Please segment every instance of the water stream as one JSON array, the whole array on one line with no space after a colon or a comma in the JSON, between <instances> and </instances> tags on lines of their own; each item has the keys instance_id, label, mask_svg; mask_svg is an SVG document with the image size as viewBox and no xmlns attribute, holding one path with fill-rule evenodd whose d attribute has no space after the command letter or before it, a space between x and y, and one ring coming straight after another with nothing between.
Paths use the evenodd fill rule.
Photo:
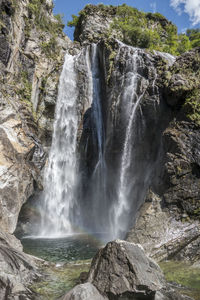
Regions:
<instances>
[{"instance_id":1,"label":"water stream","mask_svg":"<svg viewBox=\"0 0 200 300\"><path fill-rule=\"evenodd\" d=\"M41 206L42 221L39 236L56 237L68 234L72 232L72 216L71 212L75 204L76 171L77 170L76 157L76 147L78 122L76 104L78 92L77 89L77 84L76 73L74 69L74 57L66 53L65 61L60 79L58 96L56 110L52 144L50 151L44 178L44 189L42 207Z\"/></svg>"}]
</instances>

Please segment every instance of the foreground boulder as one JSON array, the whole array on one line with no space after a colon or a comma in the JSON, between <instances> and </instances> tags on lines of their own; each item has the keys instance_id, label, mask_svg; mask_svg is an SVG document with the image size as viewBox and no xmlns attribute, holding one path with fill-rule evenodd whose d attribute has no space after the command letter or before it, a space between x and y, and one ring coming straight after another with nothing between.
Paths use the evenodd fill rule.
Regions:
<instances>
[{"instance_id":1,"label":"foreground boulder","mask_svg":"<svg viewBox=\"0 0 200 300\"><path fill-rule=\"evenodd\" d=\"M133 293L138 296L153 296L156 291L160 290L164 287L165 283L164 277L161 270L157 264L146 256L142 248L138 245L119 240L108 243L105 248L101 249L97 254L93 261L89 274L88 281L94 284L102 294L107 294L110 298L131 293Z\"/></svg>"},{"instance_id":2,"label":"foreground boulder","mask_svg":"<svg viewBox=\"0 0 200 300\"><path fill-rule=\"evenodd\" d=\"M33 259L29 256L23 253L19 241L15 237L6 233L0 233L0 300L8 299L11 300L24 300L33 299L32 292L28 289L28 285L35 279L38 277L35 265Z\"/></svg>"},{"instance_id":3,"label":"foreground boulder","mask_svg":"<svg viewBox=\"0 0 200 300\"><path fill-rule=\"evenodd\" d=\"M84 283L86 284L81 284L72 289L64 298L63 300L82 300L86 299L85 300L89 299L94 300L105 300L108 298L103 297L95 287L90 283Z\"/></svg>"},{"instance_id":4,"label":"foreground boulder","mask_svg":"<svg viewBox=\"0 0 200 300\"><path fill-rule=\"evenodd\" d=\"M130 299L135 300L141 300L146 299L150 300L191 299L191 298L180 295L169 287L166 282L159 266L151 259L146 256L141 246L139 245L120 240L116 240L107 244L104 248L100 250L94 258L88 276L87 283L76 286L75 288L65 295L64 300L100 300L105 299L114 300L121 299L126 300Z\"/></svg>"}]
</instances>

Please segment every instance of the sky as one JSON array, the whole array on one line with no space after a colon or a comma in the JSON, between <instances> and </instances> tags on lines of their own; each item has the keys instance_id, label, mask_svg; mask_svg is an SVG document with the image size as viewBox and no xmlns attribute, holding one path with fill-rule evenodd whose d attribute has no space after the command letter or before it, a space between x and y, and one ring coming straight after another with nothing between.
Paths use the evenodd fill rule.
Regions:
<instances>
[{"instance_id":1,"label":"sky","mask_svg":"<svg viewBox=\"0 0 200 300\"><path fill-rule=\"evenodd\" d=\"M136 7L136 8L145 12L158 12L162 14L175 24L178 28L178 32L181 33L185 32L189 28L200 28L200 0L70 0L54 0L54 13L57 14L59 13L64 15L64 22L65 24L72 19L71 16L73 14L78 15L79 10L83 9L86 4L97 4L102 3L106 5L120 5L124 3L130 6ZM73 40L73 29L66 26L65 31L68 36Z\"/></svg>"}]
</instances>

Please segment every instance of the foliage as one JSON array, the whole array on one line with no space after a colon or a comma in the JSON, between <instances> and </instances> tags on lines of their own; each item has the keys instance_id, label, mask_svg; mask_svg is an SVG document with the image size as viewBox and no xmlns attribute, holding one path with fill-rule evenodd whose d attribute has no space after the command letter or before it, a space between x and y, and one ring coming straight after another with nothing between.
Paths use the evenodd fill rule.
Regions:
<instances>
[{"instance_id":1,"label":"foliage","mask_svg":"<svg viewBox=\"0 0 200 300\"><path fill-rule=\"evenodd\" d=\"M162 51L169 52L173 54L176 54L178 36L177 38L177 30L176 26L169 22L165 17L158 13L154 14L141 12L134 8L129 6L125 5L118 6L117 11L116 17L115 17L111 27L121 33L123 38L123 42L137 47L146 48Z\"/></svg>"},{"instance_id":2,"label":"foliage","mask_svg":"<svg viewBox=\"0 0 200 300\"><path fill-rule=\"evenodd\" d=\"M79 19L79 17L73 14L72 17L72 21L70 21L66 24L68 25L66 26L73 27L77 26Z\"/></svg>"},{"instance_id":3,"label":"foliage","mask_svg":"<svg viewBox=\"0 0 200 300\"><path fill-rule=\"evenodd\" d=\"M199 125L200 125L200 90L198 89L194 89L187 97L185 102L183 106L183 110L184 110L188 119Z\"/></svg>"},{"instance_id":4,"label":"foliage","mask_svg":"<svg viewBox=\"0 0 200 300\"><path fill-rule=\"evenodd\" d=\"M26 26L25 31L26 35L28 34L30 30L32 25L33 20L37 28L45 32L48 32L54 35L62 34L64 26L63 21L63 16L59 14L55 16L55 22L51 20L50 19L46 14L46 9L45 11L44 6L45 0L30 0L29 4L28 5L28 11L29 15L28 19L25 20Z\"/></svg>"},{"instance_id":5,"label":"foliage","mask_svg":"<svg viewBox=\"0 0 200 300\"><path fill-rule=\"evenodd\" d=\"M48 42L44 42L40 44L42 50L44 54L46 54L47 57L52 58L53 58L56 53L57 42L56 41L55 37L52 37Z\"/></svg>"},{"instance_id":6,"label":"foliage","mask_svg":"<svg viewBox=\"0 0 200 300\"><path fill-rule=\"evenodd\" d=\"M84 260L82 261L77 261L73 263L65 264L59 268L52 264L47 265L42 267L42 270L44 275L41 280L36 282L30 287L32 291L40 295L42 299L47 299L51 300L60 298L61 297L78 283L78 279L81 273L89 271L91 260Z\"/></svg>"},{"instance_id":7,"label":"foliage","mask_svg":"<svg viewBox=\"0 0 200 300\"><path fill-rule=\"evenodd\" d=\"M194 299L199 299L200 287L199 283L200 277L200 269L190 265L190 264L186 262L172 261L166 261L160 263L160 266L163 271L166 278L168 282L174 282L179 285L179 289L181 293L182 294L187 295L193 298Z\"/></svg>"},{"instance_id":8,"label":"foliage","mask_svg":"<svg viewBox=\"0 0 200 300\"><path fill-rule=\"evenodd\" d=\"M200 47L200 28L196 29L188 29L186 32L186 34L189 39L191 43L191 46L192 48L196 47Z\"/></svg>"},{"instance_id":9,"label":"foliage","mask_svg":"<svg viewBox=\"0 0 200 300\"><path fill-rule=\"evenodd\" d=\"M72 21L68 21L68 26L77 28L80 18L89 15L95 15L96 12L100 13L104 16L111 17L113 20L110 26L110 29L107 34L109 38L114 34L118 39L125 43L136 47L147 48L151 50L156 50L170 53L174 55L179 55L197 46L200 46L200 29L191 29L187 31L187 34L182 34L178 35L176 26L169 21L160 13L145 13L125 4L115 7L111 5L107 5L99 4L98 6L92 5L88 5L81 11L80 11L78 16L72 14ZM105 32L104 36L106 36Z\"/></svg>"},{"instance_id":10,"label":"foliage","mask_svg":"<svg viewBox=\"0 0 200 300\"><path fill-rule=\"evenodd\" d=\"M192 46L188 36L184 34L180 34L178 37L178 43L177 52L181 54L187 51L191 50Z\"/></svg>"},{"instance_id":11,"label":"foliage","mask_svg":"<svg viewBox=\"0 0 200 300\"><path fill-rule=\"evenodd\" d=\"M22 101L30 101L31 98L32 86L31 82L29 82L28 75L28 73L24 71L22 71L19 75L20 79L21 77L22 86L21 88L17 90L17 93L20 97Z\"/></svg>"}]
</instances>

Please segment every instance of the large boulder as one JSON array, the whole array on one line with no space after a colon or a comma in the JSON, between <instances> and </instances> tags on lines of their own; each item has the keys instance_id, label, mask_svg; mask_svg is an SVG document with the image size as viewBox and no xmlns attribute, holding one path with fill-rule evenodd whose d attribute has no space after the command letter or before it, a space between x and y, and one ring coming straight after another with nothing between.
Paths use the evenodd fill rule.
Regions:
<instances>
[{"instance_id":1,"label":"large boulder","mask_svg":"<svg viewBox=\"0 0 200 300\"><path fill-rule=\"evenodd\" d=\"M90 283L84 283L86 284L81 284L72 289L71 291L67 293L63 299L64 300L90 300L104 300L108 299L106 298L100 294L98 290Z\"/></svg>"},{"instance_id":2,"label":"large boulder","mask_svg":"<svg viewBox=\"0 0 200 300\"><path fill-rule=\"evenodd\" d=\"M37 272L34 260L29 256L23 253L21 249L22 248L18 240L11 235L2 232L0 235L0 300L6 300L4 299L15 300L24 300L33 299L32 293L29 289L28 286L33 280L37 279L39 275ZM17 248L18 250L14 249Z\"/></svg>"},{"instance_id":3,"label":"large boulder","mask_svg":"<svg viewBox=\"0 0 200 300\"><path fill-rule=\"evenodd\" d=\"M102 299L116 300L120 299L127 300L131 299L134 300L169 300L173 299L175 300L192 299L188 297L182 296L168 286L165 280L162 272L159 266L151 259L146 256L141 246L136 244L120 240L115 240L117 241L110 242L102 249L97 253L92 262L91 268L88 275L87 283L79 285L66 294L63 300L104 300Z\"/></svg>"},{"instance_id":4,"label":"large boulder","mask_svg":"<svg viewBox=\"0 0 200 300\"><path fill-rule=\"evenodd\" d=\"M119 240L108 243L105 248L101 249L97 254L93 261L89 274L88 281L92 283L102 294L106 294L110 299L122 296L130 297L134 296L141 297L153 297L157 291L161 290L165 286L165 282L163 274L161 270L157 264L146 256L142 248L138 245Z\"/></svg>"}]
</instances>

